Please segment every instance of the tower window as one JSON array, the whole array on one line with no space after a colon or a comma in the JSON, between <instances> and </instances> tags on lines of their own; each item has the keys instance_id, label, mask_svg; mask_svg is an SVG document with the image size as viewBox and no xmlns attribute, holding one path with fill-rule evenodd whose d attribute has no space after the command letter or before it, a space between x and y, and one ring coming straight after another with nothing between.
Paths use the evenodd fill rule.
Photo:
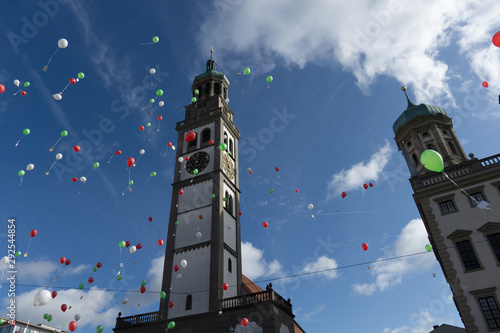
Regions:
<instances>
[{"instance_id":1,"label":"tower window","mask_svg":"<svg viewBox=\"0 0 500 333\"><path fill-rule=\"evenodd\" d=\"M477 193L470 194L471 200L471 204L473 207L477 206L477 204L483 201L485 201L484 197L482 193L483 192L475 192Z\"/></svg>"},{"instance_id":2,"label":"tower window","mask_svg":"<svg viewBox=\"0 0 500 333\"><path fill-rule=\"evenodd\" d=\"M475 253L469 240L463 240L465 241L456 242L455 244L462 260L465 270L467 271L480 268L480 265Z\"/></svg>"},{"instance_id":3,"label":"tower window","mask_svg":"<svg viewBox=\"0 0 500 333\"><path fill-rule=\"evenodd\" d=\"M209 95L210 97L210 83L207 83L206 86L206 90L205 88L207 98Z\"/></svg>"},{"instance_id":4,"label":"tower window","mask_svg":"<svg viewBox=\"0 0 500 333\"><path fill-rule=\"evenodd\" d=\"M185 310L187 311L192 309L192 295L190 294L189 293L186 297L186 305Z\"/></svg>"},{"instance_id":5,"label":"tower window","mask_svg":"<svg viewBox=\"0 0 500 333\"><path fill-rule=\"evenodd\" d=\"M233 199L232 195L229 195L228 202L228 209L230 214L233 215Z\"/></svg>"},{"instance_id":6,"label":"tower window","mask_svg":"<svg viewBox=\"0 0 500 333\"><path fill-rule=\"evenodd\" d=\"M427 145L427 149L432 150L436 150L434 146L435 145L429 144Z\"/></svg>"},{"instance_id":7,"label":"tower window","mask_svg":"<svg viewBox=\"0 0 500 333\"><path fill-rule=\"evenodd\" d=\"M231 258L228 258L228 272L231 273L232 273L232 263Z\"/></svg>"},{"instance_id":8,"label":"tower window","mask_svg":"<svg viewBox=\"0 0 500 333\"><path fill-rule=\"evenodd\" d=\"M440 202L439 205L441 209L442 214L446 214L457 211L455 206L453 200L448 200L446 201Z\"/></svg>"},{"instance_id":9,"label":"tower window","mask_svg":"<svg viewBox=\"0 0 500 333\"><path fill-rule=\"evenodd\" d=\"M198 97L202 97L202 90L201 86L199 86L195 89L198 89L199 93Z\"/></svg>"},{"instance_id":10,"label":"tower window","mask_svg":"<svg viewBox=\"0 0 500 333\"><path fill-rule=\"evenodd\" d=\"M232 157L233 155L233 141L231 138L229 141L229 151L231 155Z\"/></svg>"},{"instance_id":11,"label":"tower window","mask_svg":"<svg viewBox=\"0 0 500 333\"><path fill-rule=\"evenodd\" d=\"M413 154L412 155L412 156L415 166L418 166L419 165L419 161L415 153Z\"/></svg>"},{"instance_id":12,"label":"tower window","mask_svg":"<svg viewBox=\"0 0 500 333\"><path fill-rule=\"evenodd\" d=\"M486 320L490 329L495 329L500 328L500 311L498 306L493 295L488 297L480 298L478 300L482 310L484 317Z\"/></svg>"},{"instance_id":13,"label":"tower window","mask_svg":"<svg viewBox=\"0 0 500 333\"><path fill-rule=\"evenodd\" d=\"M457 154L456 150L452 142L448 141L448 145L452 154Z\"/></svg>"},{"instance_id":14,"label":"tower window","mask_svg":"<svg viewBox=\"0 0 500 333\"><path fill-rule=\"evenodd\" d=\"M227 132L224 132L224 142L227 146L228 142L228 139Z\"/></svg>"},{"instance_id":15,"label":"tower window","mask_svg":"<svg viewBox=\"0 0 500 333\"><path fill-rule=\"evenodd\" d=\"M229 210L228 205L229 207L229 195L228 191L225 191L225 196L223 197L227 200L224 201L224 209L225 207L228 211Z\"/></svg>"},{"instance_id":16,"label":"tower window","mask_svg":"<svg viewBox=\"0 0 500 333\"><path fill-rule=\"evenodd\" d=\"M425 138L429 136L428 132L424 132L421 134L423 135L421 136Z\"/></svg>"},{"instance_id":17,"label":"tower window","mask_svg":"<svg viewBox=\"0 0 500 333\"><path fill-rule=\"evenodd\" d=\"M226 87L224 87L224 99L227 99L228 97L228 91Z\"/></svg>"},{"instance_id":18,"label":"tower window","mask_svg":"<svg viewBox=\"0 0 500 333\"><path fill-rule=\"evenodd\" d=\"M412 144L410 140L409 142L408 140L407 145L408 148L411 147Z\"/></svg>"},{"instance_id":19,"label":"tower window","mask_svg":"<svg viewBox=\"0 0 500 333\"><path fill-rule=\"evenodd\" d=\"M216 83L218 82L214 83L214 95L220 95L221 91L221 88L220 83Z\"/></svg>"},{"instance_id":20,"label":"tower window","mask_svg":"<svg viewBox=\"0 0 500 333\"><path fill-rule=\"evenodd\" d=\"M194 140L190 141L188 144L188 151L191 151L196 149L197 147L197 141L198 137L196 136Z\"/></svg>"},{"instance_id":21,"label":"tower window","mask_svg":"<svg viewBox=\"0 0 500 333\"><path fill-rule=\"evenodd\" d=\"M445 135L448 135L448 132L445 130L444 130L441 132Z\"/></svg>"},{"instance_id":22,"label":"tower window","mask_svg":"<svg viewBox=\"0 0 500 333\"><path fill-rule=\"evenodd\" d=\"M210 140L211 132L210 128L207 128L203 130L202 133L201 138L202 136L201 147L208 146Z\"/></svg>"},{"instance_id":23,"label":"tower window","mask_svg":"<svg viewBox=\"0 0 500 333\"><path fill-rule=\"evenodd\" d=\"M497 260L500 264L500 233L496 233L487 236L489 242L497 259Z\"/></svg>"}]
</instances>

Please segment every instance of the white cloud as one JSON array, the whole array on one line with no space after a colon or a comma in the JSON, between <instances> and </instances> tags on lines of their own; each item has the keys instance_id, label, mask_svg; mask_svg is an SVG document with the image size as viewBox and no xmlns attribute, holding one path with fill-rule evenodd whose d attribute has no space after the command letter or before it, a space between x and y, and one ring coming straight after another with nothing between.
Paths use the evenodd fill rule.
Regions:
<instances>
[{"instance_id":1,"label":"white cloud","mask_svg":"<svg viewBox=\"0 0 500 333\"><path fill-rule=\"evenodd\" d=\"M462 55L471 60L480 49L491 48L491 37L495 30L500 9L495 0L476 1L468 0L457 2L450 0L441 0L430 2L421 0L351 1L312 0L305 2L296 2L292 7L287 0L269 1L265 0L243 1L214 0L214 15L206 15L206 21L202 24L199 35L200 49L205 51L213 44L224 55L224 49L243 54L253 63L247 64L253 69L267 71L281 60L302 68L308 63L339 64L354 75L360 88L366 90L379 76L388 76L412 87L418 101L441 104L445 101L452 106L455 102L447 83L453 74L443 56L444 50L456 43L461 46ZM493 63L488 65L487 71L499 75ZM233 64L243 69L242 64Z\"/></svg>"},{"instance_id":2,"label":"white cloud","mask_svg":"<svg viewBox=\"0 0 500 333\"><path fill-rule=\"evenodd\" d=\"M18 281L23 281L23 283L30 283L32 282L40 284L45 284L55 278L54 273L59 268L60 264L58 265L51 261L45 260L40 261L26 262L19 262L17 265L17 269L18 273L17 277Z\"/></svg>"},{"instance_id":3,"label":"white cloud","mask_svg":"<svg viewBox=\"0 0 500 333\"><path fill-rule=\"evenodd\" d=\"M364 295L371 295L377 291L383 291L390 287L398 284L402 282L404 276L417 272L421 273L432 267L436 262L435 256L430 253L424 255L420 255L374 263L371 266L371 272L375 277L375 281L371 283L361 284L354 284L353 288L356 293ZM402 230L396 241L393 251L386 253L386 256L402 256L425 251L425 246L428 242L428 236L421 219L413 219Z\"/></svg>"},{"instance_id":4,"label":"white cloud","mask_svg":"<svg viewBox=\"0 0 500 333\"><path fill-rule=\"evenodd\" d=\"M326 277L330 279L336 278L338 275L335 269L339 266L334 259L329 258L326 256L320 256L315 262L307 263L301 271L301 273L321 272L313 275L316 276L321 275ZM307 276L313 276L312 275L305 275Z\"/></svg>"},{"instance_id":5,"label":"white cloud","mask_svg":"<svg viewBox=\"0 0 500 333\"><path fill-rule=\"evenodd\" d=\"M377 181L381 175L394 150L388 141L386 141L384 146L371 156L370 160L366 162L360 162L352 166L347 170L343 170L333 175L331 180L328 183L328 191L327 200L337 196L344 191L349 191L355 189L361 189L363 184L370 181Z\"/></svg>"},{"instance_id":6,"label":"white cloud","mask_svg":"<svg viewBox=\"0 0 500 333\"><path fill-rule=\"evenodd\" d=\"M428 333L432 328L436 324L445 322L449 323L453 320L447 320L434 315L433 311L427 308L421 310L417 313L413 313L410 317L410 321L412 324L412 326L404 325L400 327L393 329L388 327L383 330L383 333Z\"/></svg>"},{"instance_id":7,"label":"white cloud","mask_svg":"<svg viewBox=\"0 0 500 333\"><path fill-rule=\"evenodd\" d=\"M264 251L255 247L249 242L241 242L242 262L242 268L243 274L252 280L264 276L278 275L282 272L282 267L278 260L276 259L269 263L263 257Z\"/></svg>"},{"instance_id":8,"label":"white cloud","mask_svg":"<svg viewBox=\"0 0 500 333\"><path fill-rule=\"evenodd\" d=\"M326 307L325 305L321 305L321 304L311 311L307 313L302 316L301 317L300 321L313 321L314 319L312 317L322 312Z\"/></svg>"}]
</instances>

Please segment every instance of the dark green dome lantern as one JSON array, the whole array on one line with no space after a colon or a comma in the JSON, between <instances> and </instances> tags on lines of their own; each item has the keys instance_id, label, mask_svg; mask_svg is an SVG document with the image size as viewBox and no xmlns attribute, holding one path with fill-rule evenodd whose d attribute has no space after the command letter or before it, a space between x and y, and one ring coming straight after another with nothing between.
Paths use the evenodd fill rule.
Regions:
<instances>
[{"instance_id":1,"label":"dark green dome lantern","mask_svg":"<svg viewBox=\"0 0 500 333\"><path fill-rule=\"evenodd\" d=\"M408 103L407 109L400 115L398 119L394 122L393 127L394 134L397 135L398 130L405 125L409 123L418 116L425 116L442 115L447 116L446 112L443 108L431 105L426 104L422 104L416 105L411 102L406 92L406 87L404 86L400 89L405 93Z\"/></svg>"}]
</instances>

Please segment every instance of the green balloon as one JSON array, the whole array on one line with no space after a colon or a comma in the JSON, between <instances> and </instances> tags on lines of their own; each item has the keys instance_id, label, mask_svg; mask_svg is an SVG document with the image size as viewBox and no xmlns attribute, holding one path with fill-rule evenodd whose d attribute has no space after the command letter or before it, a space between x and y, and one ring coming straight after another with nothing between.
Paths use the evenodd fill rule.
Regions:
<instances>
[{"instance_id":1,"label":"green balloon","mask_svg":"<svg viewBox=\"0 0 500 333\"><path fill-rule=\"evenodd\" d=\"M159 97L163 95L163 90L162 89L159 89L156 91L156 95Z\"/></svg>"},{"instance_id":2,"label":"green balloon","mask_svg":"<svg viewBox=\"0 0 500 333\"><path fill-rule=\"evenodd\" d=\"M245 75L249 75L250 74L250 70L248 67L244 69L244 73Z\"/></svg>"},{"instance_id":3,"label":"green balloon","mask_svg":"<svg viewBox=\"0 0 500 333\"><path fill-rule=\"evenodd\" d=\"M102 325L98 325L96 329L96 332L98 333L102 333L104 328Z\"/></svg>"},{"instance_id":4,"label":"green balloon","mask_svg":"<svg viewBox=\"0 0 500 333\"><path fill-rule=\"evenodd\" d=\"M271 76L267 76L266 81L267 82L269 83L273 81L273 77Z\"/></svg>"},{"instance_id":5,"label":"green balloon","mask_svg":"<svg viewBox=\"0 0 500 333\"><path fill-rule=\"evenodd\" d=\"M198 169L195 169L193 170L193 174L196 174L194 175L198 174L199 170L198 172Z\"/></svg>"},{"instance_id":6,"label":"green balloon","mask_svg":"<svg viewBox=\"0 0 500 333\"><path fill-rule=\"evenodd\" d=\"M150 103L154 103L155 101L152 97L150 100Z\"/></svg>"},{"instance_id":7,"label":"green balloon","mask_svg":"<svg viewBox=\"0 0 500 333\"><path fill-rule=\"evenodd\" d=\"M175 326L175 322L172 321L168 323L168 329L173 329Z\"/></svg>"},{"instance_id":8,"label":"green balloon","mask_svg":"<svg viewBox=\"0 0 500 333\"><path fill-rule=\"evenodd\" d=\"M24 176L25 175L25 171L23 170L19 170L18 173L19 176Z\"/></svg>"},{"instance_id":9,"label":"green balloon","mask_svg":"<svg viewBox=\"0 0 500 333\"><path fill-rule=\"evenodd\" d=\"M20 256L21 255L21 251L17 251L15 254L15 256Z\"/></svg>"},{"instance_id":10,"label":"green balloon","mask_svg":"<svg viewBox=\"0 0 500 333\"><path fill-rule=\"evenodd\" d=\"M82 285L81 283L78 288L80 289L78 290L82 290L84 287L83 283Z\"/></svg>"},{"instance_id":11,"label":"green balloon","mask_svg":"<svg viewBox=\"0 0 500 333\"><path fill-rule=\"evenodd\" d=\"M130 180L129 183L129 185L133 185L134 181L133 183L133 180Z\"/></svg>"},{"instance_id":12,"label":"green balloon","mask_svg":"<svg viewBox=\"0 0 500 333\"><path fill-rule=\"evenodd\" d=\"M158 36L154 36L152 40L153 40L154 43L158 43L159 41L159 37Z\"/></svg>"},{"instance_id":13,"label":"green balloon","mask_svg":"<svg viewBox=\"0 0 500 333\"><path fill-rule=\"evenodd\" d=\"M270 194L271 194L275 191L273 189L270 189Z\"/></svg>"},{"instance_id":14,"label":"green balloon","mask_svg":"<svg viewBox=\"0 0 500 333\"><path fill-rule=\"evenodd\" d=\"M0 318L0 325L4 323L4 319Z\"/></svg>"},{"instance_id":15,"label":"green balloon","mask_svg":"<svg viewBox=\"0 0 500 333\"><path fill-rule=\"evenodd\" d=\"M156 172L152 172L150 175L150 177L155 177L156 176Z\"/></svg>"},{"instance_id":16,"label":"green balloon","mask_svg":"<svg viewBox=\"0 0 500 333\"><path fill-rule=\"evenodd\" d=\"M85 76L83 72L79 72L77 76L78 76L79 79L83 79Z\"/></svg>"},{"instance_id":17,"label":"green balloon","mask_svg":"<svg viewBox=\"0 0 500 333\"><path fill-rule=\"evenodd\" d=\"M98 269L95 265L93 268L93 272L96 272Z\"/></svg>"},{"instance_id":18,"label":"green balloon","mask_svg":"<svg viewBox=\"0 0 500 333\"><path fill-rule=\"evenodd\" d=\"M432 250L432 246L430 244L426 244L428 245L425 245L425 249L429 252Z\"/></svg>"},{"instance_id":19,"label":"green balloon","mask_svg":"<svg viewBox=\"0 0 500 333\"><path fill-rule=\"evenodd\" d=\"M197 89L195 89L194 92L196 95L199 95L199 90Z\"/></svg>"},{"instance_id":20,"label":"green balloon","mask_svg":"<svg viewBox=\"0 0 500 333\"><path fill-rule=\"evenodd\" d=\"M122 279L122 275L118 275L117 278L118 282L119 281Z\"/></svg>"},{"instance_id":21,"label":"green balloon","mask_svg":"<svg viewBox=\"0 0 500 333\"><path fill-rule=\"evenodd\" d=\"M224 197L223 200L224 202L227 201L227 198Z\"/></svg>"},{"instance_id":22,"label":"green balloon","mask_svg":"<svg viewBox=\"0 0 500 333\"><path fill-rule=\"evenodd\" d=\"M193 102L193 103L197 101L197 98L196 97L192 97L191 101Z\"/></svg>"},{"instance_id":23,"label":"green balloon","mask_svg":"<svg viewBox=\"0 0 500 333\"><path fill-rule=\"evenodd\" d=\"M66 137L68 134L68 132L66 131L62 131L61 134L62 137Z\"/></svg>"},{"instance_id":24,"label":"green balloon","mask_svg":"<svg viewBox=\"0 0 500 333\"><path fill-rule=\"evenodd\" d=\"M152 126L150 125L152 124L148 122L146 125L148 127Z\"/></svg>"},{"instance_id":25,"label":"green balloon","mask_svg":"<svg viewBox=\"0 0 500 333\"><path fill-rule=\"evenodd\" d=\"M27 128L23 130L23 134L25 135L29 135L30 134L30 130Z\"/></svg>"},{"instance_id":26,"label":"green balloon","mask_svg":"<svg viewBox=\"0 0 500 333\"><path fill-rule=\"evenodd\" d=\"M49 315L48 319L46 319L50 322L52 319L52 315Z\"/></svg>"},{"instance_id":27,"label":"green balloon","mask_svg":"<svg viewBox=\"0 0 500 333\"><path fill-rule=\"evenodd\" d=\"M95 162L93 166L95 167L93 168L98 168L99 167L99 163L97 162Z\"/></svg>"},{"instance_id":28,"label":"green balloon","mask_svg":"<svg viewBox=\"0 0 500 333\"><path fill-rule=\"evenodd\" d=\"M179 224L179 222L177 220L175 223L175 226L178 226Z\"/></svg>"},{"instance_id":29,"label":"green balloon","mask_svg":"<svg viewBox=\"0 0 500 333\"><path fill-rule=\"evenodd\" d=\"M213 199L217 196L214 194L212 194L211 197Z\"/></svg>"},{"instance_id":30,"label":"green balloon","mask_svg":"<svg viewBox=\"0 0 500 333\"><path fill-rule=\"evenodd\" d=\"M146 280L142 280L141 283L141 287L146 285Z\"/></svg>"},{"instance_id":31,"label":"green balloon","mask_svg":"<svg viewBox=\"0 0 500 333\"><path fill-rule=\"evenodd\" d=\"M44 319L47 319L49 317L48 313L45 313L43 316Z\"/></svg>"},{"instance_id":32,"label":"green balloon","mask_svg":"<svg viewBox=\"0 0 500 333\"><path fill-rule=\"evenodd\" d=\"M166 297L166 293L163 291L161 291L160 294L161 299L165 299Z\"/></svg>"},{"instance_id":33,"label":"green balloon","mask_svg":"<svg viewBox=\"0 0 500 333\"><path fill-rule=\"evenodd\" d=\"M29 82L25 82L24 85L24 87L29 87L30 85L30 83Z\"/></svg>"},{"instance_id":34,"label":"green balloon","mask_svg":"<svg viewBox=\"0 0 500 333\"><path fill-rule=\"evenodd\" d=\"M430 171L441 172L444 170L443 160L441 156L437 151L433 150L425 150L421 155L421 162L424 167Z\"/></svg>"},{"instance_id":35,"label":"green balloon","mask_svg":"<svg viewBox=\"0 0 500 333\"><path fill-rule=\"evenodd\" d=\"M126 242L124 241L120 241L119 246L120 248L124 248L126 246Z\"/></svg>"},{"instance_id":36,"label":"green balloon","mask_svg":"<svg viewBox=\"0 0 500 333\"><path fill-rule=\"evenodd\" d=\"M222 150L226 150L227 148L227 144L223 143L222 142L219 146L219 149Z\"/></svg>"}]
</instances>

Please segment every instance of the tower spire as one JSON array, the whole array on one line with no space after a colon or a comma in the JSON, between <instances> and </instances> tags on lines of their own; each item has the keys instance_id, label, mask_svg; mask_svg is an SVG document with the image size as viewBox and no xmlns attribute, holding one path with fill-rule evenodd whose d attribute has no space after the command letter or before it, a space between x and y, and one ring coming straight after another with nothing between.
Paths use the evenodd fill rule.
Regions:
<instances>
[{"instance_id":1,"label":"tower spire","mask_svg":"<svg viewBox=\"0 0 500 333\"><path fill-rule=\"evenodd\" d=\"M213 58L213 53L214 51L212 46L210 51L211 55L209 60L208 60L206 64L207 66L206 72L215 71L216 71L216 63L214 59Z\"/></svg>"},{"instance_id":2,"label":"tower spire","mask_svg":"<svg viewBox=\"0 0 500 333\"><path fill-rule=\"evenodd\" d=\"M400 89L404 92L408 102L408 106L407 109L409 109L411 107L417 106L411 102L408 96L406 91L408 87L404 86Z\"/></svg>"}]
</instances>

